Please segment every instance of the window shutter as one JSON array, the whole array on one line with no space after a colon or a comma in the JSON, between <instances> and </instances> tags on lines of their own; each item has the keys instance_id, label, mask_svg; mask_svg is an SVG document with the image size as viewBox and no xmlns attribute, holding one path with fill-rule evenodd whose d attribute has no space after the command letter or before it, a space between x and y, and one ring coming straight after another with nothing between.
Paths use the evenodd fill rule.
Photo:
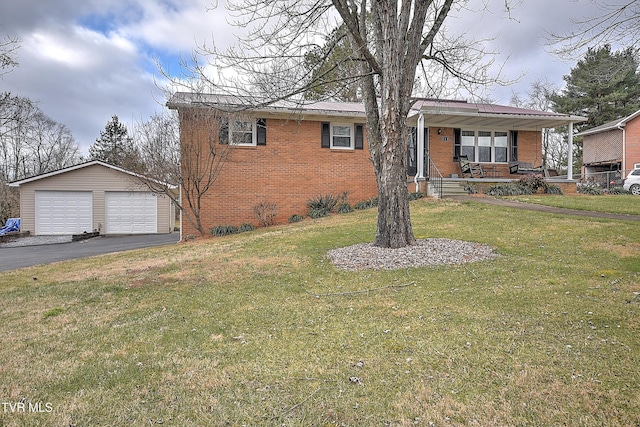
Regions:
<instances>
[{"instance_id":1,"label":"window shutter","mask_svg":"<svg viewBox=\"0 0 640 427\"><path fill-rule=\"evenodd\" d=\"M417 172L417 131L416 127L408 127L408 135L407 158L407 173L411 176L415 176Z\"/></svg>"},{"instance_id":2,"label":"window shutter","mask_svg":"<svg viewBox=\"0 0 640 427\"><path fill-rule=\"evenodd\" d=\"M324 148L330 148L331 144L330 143L330 123L328 122L322 122L321 125L321 147Z\"/></svg>"},{"instance_id":3,"label":"window shutter","mask_svg":"<svg viewBox=\"0 0 640 427\"><path fill-rule=\"evenodd\" d=\"M219 121L219 143L222 144L228 144L229 142L229 125L228 118L220 118Z\"/></svg>"},{"instance_id":4,"label":"window shutter","mask_svg":"<svg viewBox=\"0 0 640 427\"><path fill-rule=\"evenodd\" d=\"M364 126L361 124L356 124L355 127L355 149L360 149L360 150L364 149Z\"/></svg>"},{"instance_id":5,"label":"window shutter","mask_svg":"<svg viewBox=\"0 0 640 427\"><path fill-rule=\"evenodd\" d=\"M267 133L266 124L266 119L262 118L258 118L256 122L256 133L257 131L256 140L257 145L266 145L267 142L266 137Z\"/></svg>"},{"instance_id":6,"label":"window shutter","mask_svg":"<svg viewBox=\"0 0 640 427\"><path fill-rule=\"evenodd\" d=\"M510 152L510 161L517 161L518 159L518 131L511 131Z\"/></svg>"},{"instance_id":7,"label":"window shutter","mask_svg":"<svg viewBox=\"0 0 640 427\"><path fill-rule=\"evenodd\" d=\"M456 128L455 130L454 128L454 161L459 161L459 160L461 153L461 129Z\"/></svg>"}]
</instances>

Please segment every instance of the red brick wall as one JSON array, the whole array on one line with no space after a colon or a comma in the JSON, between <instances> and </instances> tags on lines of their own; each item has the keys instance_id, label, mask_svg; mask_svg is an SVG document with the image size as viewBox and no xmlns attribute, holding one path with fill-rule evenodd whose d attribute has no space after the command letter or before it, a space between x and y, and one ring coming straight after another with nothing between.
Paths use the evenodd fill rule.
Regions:
<instances>
[{"instance_id":1,"label":"red brick wall","mask_svg":"<svg viewBox=\"0 0 640 427\"><path fill-rule=\"evenodd\" d=\"M541 132L535 131L518 131L518 161L527 162L531 162L535 168L541 165L543 160L542 149Z\"/></svg>"},{"instance_id":2,"label":"red brick wall","mask_svg":"<svg viewBox=\"0 0 640 427\"><path fill-rule=\"evenodd\" d=\"M292 214L307 215L306 202L318 195L333 194L338 195L348 191L348 202L353 204L377 195L375 176L366 145L364 150L334 150L321 147L321 125L319 121L302 121L267 119L267 145L251 147L230 147L230 157L223 166L214 186L203 198L202 220L205 232L218 225L240 225L244 223L259 224L252 209L259 203L275 203L277 208L276 223L286 223ZM198 234L187 221L183 220L183 235ZM183 115L183 121L188 119Z\"/></svg>"},{"instance_id":3,"label":"red brick wall","mask_svg":"<svg viewBox=\"0 0 640 427\"><path fill-rule=\"evenodd\" d=\"M348 202L352 204L377 196L375 176L367 147L363 150L340 150L321 148L321 121L299 121L279 119L267 119L267 145L251 147L229 147L230 155L213 186L202 200L202 221L205 232L218 225L240 225L244 223L259 224L253 208L260 203L276 203L277 212L274 223L286 223L292 214L306 215L307 211L306 202L319 195L348 193ZM441 135L435 127L429 130L430 154L443 175L460 174L458 163L453 162L454 132L452 128L441 128ZM531 162L536 166L542 163L540 132L521 132L518 139L519 160ZM214 137L217 141L217 129L209 123L207 129L196 132L181 132L181 138L202 139ZM182 219L183 235L198 234L187 220ZM181 113L181 125L183 129L190 129L189 114ZM409 191L416 190L410 182Z\"/></svg>"},{"instance_id":4,"label":"red brick wall","mask_svg":"<svg viewBox=\"0 0 640 427\"><path fill-rule=\"evenodd\" d=\"M454 143L454 130L451 128L441 128L441 135L437 133L438 128L432 127L429 130L429 153L432 159L444 177L448 177L452 174L460 174L459 166L458 163L453 161ZM443 139L448 139L448 141L443 141Z\"/></svg>"},{"instance_id":5,"label":"red brick wall","mask_svg":"<svg viewBox=\"0 0 640 427\"><path fill-rule=\"evenodd\" d=\"M626 164L622 166L623 169L628 170L633 169L634 163L640 163L640 117L638 117L628 123L625 128L626 134Z\"/></svg>"}]
</instances>

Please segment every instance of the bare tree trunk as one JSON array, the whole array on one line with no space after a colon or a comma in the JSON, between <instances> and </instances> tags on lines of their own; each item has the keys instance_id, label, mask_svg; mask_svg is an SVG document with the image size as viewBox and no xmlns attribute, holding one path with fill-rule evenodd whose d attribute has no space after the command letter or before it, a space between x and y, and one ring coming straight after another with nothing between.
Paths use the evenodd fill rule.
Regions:
<instances>
[{"instance_id":1,"label":"bare tree trunk","mask_svg":"<svg viewBox=\"0 0 640 427\"><path fill-rule=\"evenodd\" d=\"M376 4L377 16L375 20L376 61L381 67L379 80L381 96L377 96L373 69L370 64L364 64L363 74L368 76L363 79L363 90L367 115L367 138L376 176L378 191L378 217L376 237L374 244L381 247L398 248L415 244L410 217L407 186L406 159L406 119L409 108L409 101L415 75L415 66L411 67L413 71L405 69L406 43L404 39L405 29L401 28L403 22L398 22L394 5L380 2ZM361 15L359 28L366 28L365 17ZM413 57L408 61L413 64L418 60ZM366 34L360 32L361 38L366 41Z\"/></svg>"}]
</instances>

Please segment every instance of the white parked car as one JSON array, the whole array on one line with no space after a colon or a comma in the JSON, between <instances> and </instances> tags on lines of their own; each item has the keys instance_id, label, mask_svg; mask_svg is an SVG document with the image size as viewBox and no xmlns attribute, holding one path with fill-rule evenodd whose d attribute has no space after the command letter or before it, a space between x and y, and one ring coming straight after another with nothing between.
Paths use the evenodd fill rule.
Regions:
<instances>
[{"instance_id":1,"label":"white parked car","mask_svg":"<svg viewBox=\"0 0 640 427\"><path fill-rule=\"evenodd\" d=\"M640 168L636 168L631 171L628 175L624 181L624 185L623 186L624 190L628 191L634 195L640 195Z\"/></svg>"}]
</instances>

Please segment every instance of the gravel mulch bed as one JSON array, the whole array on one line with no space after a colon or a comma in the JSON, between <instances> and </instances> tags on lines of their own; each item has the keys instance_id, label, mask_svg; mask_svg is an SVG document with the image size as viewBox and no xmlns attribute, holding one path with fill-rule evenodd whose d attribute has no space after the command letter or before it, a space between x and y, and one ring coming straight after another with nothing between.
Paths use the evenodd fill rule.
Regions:
<instances>
[{"instance_id":1,"label":"gravel mulch bed","mask_svg":"<svg viewBox=\"0 0 640 427\"><path fill-rule=\"evenodd\" d=\"M358 244L347 247L330 250L327 256L337 268L353 271L365 269L382 270L389 270L405 268L438 265L449 265L476 262L495 258L498 256L490 246L464 241L438 238L418 240L416 245L395 249L377 247L370 243L364 244Z\"/></svg>"},{"instance_id":2,"label":"gravel mulch bed","mask_svg":"<svg viewBox=\"0 0 640 427\"><path fill-rule=\"evenodd\" d=\"M0 248L31 246L52 244L67 243L72 241L72 235L58 235L56 236L33 236L17 238L11 242L0 243Z\"/></svg>"}]
</instances>

